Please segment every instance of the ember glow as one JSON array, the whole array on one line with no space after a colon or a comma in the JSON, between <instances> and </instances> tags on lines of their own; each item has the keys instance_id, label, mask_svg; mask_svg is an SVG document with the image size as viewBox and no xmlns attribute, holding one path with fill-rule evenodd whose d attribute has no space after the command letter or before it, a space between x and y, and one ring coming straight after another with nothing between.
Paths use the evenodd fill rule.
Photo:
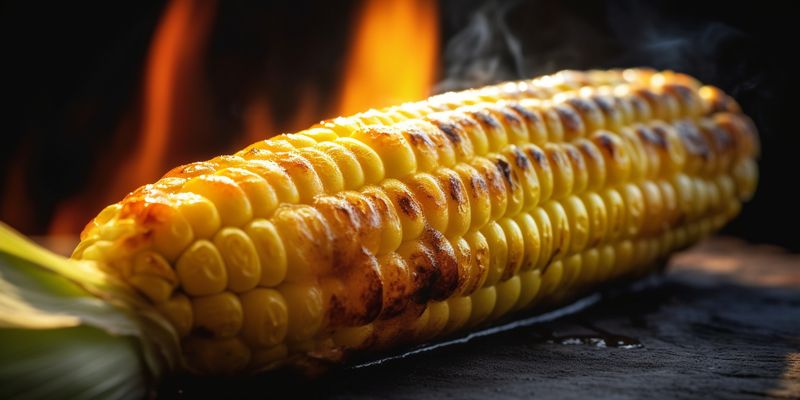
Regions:
<instances>
[{"instance_id":1,"label":"ember glow","mask_svg":"<svg viewBox=\"0 0 800 400\"><path fill-rule=\"evenodd\" d=\"M209 94L204 62L208 45L212 36L218 3L198 0L172 0L167 6L154 32L144 68L140 101L133 101L128 119L120 123L117 139L133 138L131 146L118 146L98 161L84 191L58 205L49 230L49 235L77 235L87 221L106 205L119 200L138 186L154 181L175 165L216 156L227 148L206 154L197 143L212 143L211 135L230 135L224 138L232 150L280 133L300 130L320 120L428 97L436 80L439 58L438 3L424 0L367 0L354 15L355 19L342 60L333 60L344 65L335 93L321 93L317 87L307 87L289 95L301 99L290 116L277 119L270 100L280 95L275 93L256 93L244 106L241 112L242 131L231 133L208 131L214 127L214 99ZM321 110L318 104L331 104Z\"/></svg>"}]
</instances>

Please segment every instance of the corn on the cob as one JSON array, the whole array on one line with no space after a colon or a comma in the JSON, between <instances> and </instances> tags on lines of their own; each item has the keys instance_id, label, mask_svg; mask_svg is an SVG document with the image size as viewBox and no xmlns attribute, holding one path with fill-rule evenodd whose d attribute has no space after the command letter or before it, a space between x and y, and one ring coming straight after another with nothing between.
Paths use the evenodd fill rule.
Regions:
<instances>
[{"instance_id":1,"label":"corn on the cob","mask_svg":"<svg viewBox=\"0 0 800 400\"><path fill-rule=\"evenodd\" d=\"M74 258L98 260L150 300L180 335L187 367L199 373L232 373L267 369L309 357L335 357L343 351L380 349L432 339L494 321L515 311L556 305L604 282L649 273L661 258L713 232L734 216L756 187L758 142L755 129L731 97L679 73L635 69L581 72L568 71L542 78L435 96L426 101L325 121L307 130L255 143L238 153L175 168L154 184L145 186L100 213L84 230Z\"/></svg>"}]
</instances>

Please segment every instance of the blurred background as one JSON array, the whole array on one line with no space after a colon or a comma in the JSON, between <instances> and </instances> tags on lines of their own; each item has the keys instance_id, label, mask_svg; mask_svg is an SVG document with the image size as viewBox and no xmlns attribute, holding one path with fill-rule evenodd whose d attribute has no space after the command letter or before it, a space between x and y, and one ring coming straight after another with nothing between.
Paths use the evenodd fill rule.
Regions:
<instances>
[{"instance_id":1,"label":"blurred background","mask_svg":"<svg viewBox=\"0 0 800 400\"><path fill-rule=\"evenodd\" d=\"M407 0L226 2L209 0L82 2L5 1L0 8L0 44L2 48L2 144L0 148L0 219L26 234L74 237L99 210L179 164L233 152L251 142L282 132L300 130L324 118L426 97L434 93L568 69L646 66L689 73L732 94L756 123L762 136L761 184L757 195L725 233L758 243L772 243L800 252L800 208L793 190L800 169L796 166L799 144L792 91L797 87L796 37L788 2L666 1L507 1Z\"/></svg>"}]
</instances>

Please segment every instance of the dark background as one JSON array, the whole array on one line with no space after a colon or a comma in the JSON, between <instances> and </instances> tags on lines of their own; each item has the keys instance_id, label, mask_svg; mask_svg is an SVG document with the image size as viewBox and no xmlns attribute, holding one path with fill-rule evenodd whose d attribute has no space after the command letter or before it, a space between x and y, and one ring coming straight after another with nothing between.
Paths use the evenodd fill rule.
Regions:
<instances>
[{"instance_id":1,"label":"dark background","mask_svg":"<svg viewBox=\"0 0 800 400\"><path fill-rule=\"evenodd\" d=\"M666 1L541 1L493 2L442 0L439 4L442 55L437 90L452 89L506 79L521 78L565 68L597 68L636 66L677 69L732 93L759 128L763 147L760 188L755 198L725 232L759 243L772 243L800 251L800 213L794 187L798 170L797 104L791 94L797 85L797 28L788 2ZM90 179L101 156L111 148L125 148L134 139L115 135L140 94L142 73L151 38L166 3L162 2L98 2L94 4L71 2L8 1L0 7L0 47L3 73L0 77L3 96L0 156L0 218L28 234L46 234L56 206L77 193L95 190ZM289 2L220 2L217 6L203 69L214 115L172 161L177 164L235 150L242 123L242 110L254 95L266 93L278 128L287 129L302 88L312 86L321 94L314 99L313 114L318 118L329 116L328 95L336 90L359 1L316 2L296 0ZM16 178L10 171L22 171Z\"/></svg>"}]
</instances>

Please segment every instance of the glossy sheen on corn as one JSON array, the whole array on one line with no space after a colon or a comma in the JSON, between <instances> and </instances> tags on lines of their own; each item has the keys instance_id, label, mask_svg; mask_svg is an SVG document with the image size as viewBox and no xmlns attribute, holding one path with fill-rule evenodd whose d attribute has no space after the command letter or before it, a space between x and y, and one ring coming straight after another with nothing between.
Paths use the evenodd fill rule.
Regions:
<instances>
[{"instance_id":1,"label":"glossy sheen on corn","mask_svg":"<svg viewBox=\"0 0 800 400\"><path fill-rule=\"evenodd\" d=\"M255 143L237 154L182 166L102 211L87 227L73 257L98 260L152 301L181 337L186 364L194 372L227 374L267 369L314 358L337 359L348 350L373 350L429 340L491 322L519 310L554 306L609 280L634 277L651 271L664 256L713 232L734 216L756 187L758 143L755 128L730 97L681 74L643 70L569 71L536 79L435 96L426 101L325 121L307 130Z\"/></svg>"}]
</instances>

